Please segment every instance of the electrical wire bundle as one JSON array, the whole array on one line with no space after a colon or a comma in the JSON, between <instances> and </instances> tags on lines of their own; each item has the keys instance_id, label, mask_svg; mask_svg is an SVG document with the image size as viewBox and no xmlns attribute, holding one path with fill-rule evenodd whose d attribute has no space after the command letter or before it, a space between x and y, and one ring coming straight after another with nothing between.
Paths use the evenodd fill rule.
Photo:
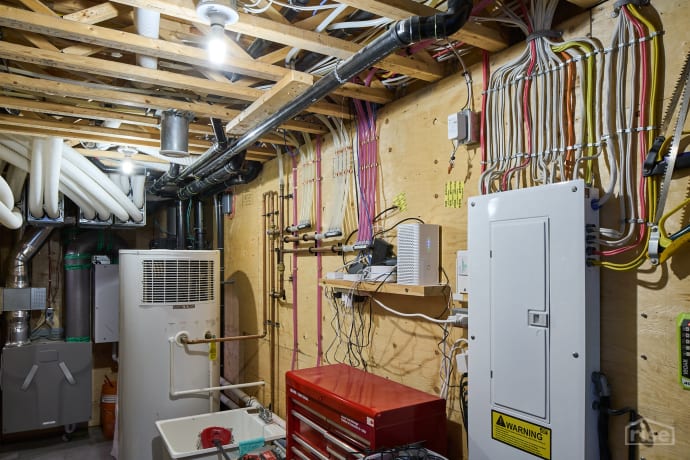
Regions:
<instances>
[{"instance_id":1,"label":"electrical wire bundle","mask_svg":"<svg viewBox=\"0 0 690 460\"><path fill-rule=\"evenodd\" d=\"M304 144L300 148L300 155L298 167L298 175L300 182L301 190L298 197L298 216L297 229L310 228L314 219L314 198L316 178L315 147L308 133L303 133Z\"/></svg>"},{"instance_id":2,"label":"electrical wire bundle","mask_svg":"<svg viewBox=\"0 0 690 460\"><path fill-rule=\"evenodd\" d=\"M659 86L654 70L660 67L660 31L631 4L621 5L609 49L604 47L594 38L578 38L561 42L558 33L550 30L557 0L532 0L529 12L523 3L521 16L499 3L503 16L492 18L519 27L527 36L527 46L520 56L493 72L484 95L483 163L479 186L482 194L582 178L587 184L601 188L601 197L592 203L595 208L617 208L619 228L602 228L600 242L605 249L596 254L605 258L633 251L633 260L624 263L600 262L602 266L622 270L636 268L644 262L648 237L647 224L656 204L657 179L642 177L642 166L658 129Z\"/></svg>"},{"instance_id":3,"label":"electrical wire bundle","mask_svg":"<svg viewBox=\"0 0 690 460\"><path fill-rule=\"evenodd\" d=\"M598 114L602 91L600 73L604 55L598 51L602 47L595 39L579 38L564 43L551 40L561 35L550 29L557 0L533 0L529 11L523 11L524 20L510 9L501 6L507 20L518 26L527 36L527 47L517 59L499 68L492 74L486 94L485 126L486 131L485 162L480 180L480 190L492 192L548 183L582 177L589 183L593 183L593 163L600 155L601 126ZM579 89L574 85L579 80Z\"/></svg>"},{"instance_id":4,"label":"electrical wire bundle","mask_svg":"<svg viewBox=\"0 0 690 460\"><path fill-rule=\"evenodd\" d=\"M331 289L324 290L332 310L332 319L330 324L334 334L333 339L324 353L324 358L327 363L344 363L354 367L360 367L367 370L367 360L365 356L365 350L372 344L373 320L371 313L371 301L358 301L356 297L356 291L354 288L346 294L336 293Z\"/></svg>"},{"instance_id":5,"label":"electrical wire bundle","mask_svg":"<svg viewBox=\"0 0 690 460\"><path fill-rule=\"evenodd\" d=\"M353 174L353 150L351 137L340 121L332 122L327 118L318 114L318 117L331 132L334 146L329 163L331 167L331 205L326 207L324 221L327 225L325 234L342 235L345 224L346 213L352 185L350 179Z\"/></svg>"},{"instance_id":6,"label":"electrical wire bundle","mask_svg":"<svg viewBox=\"0 0 690 460\"><path fill-rule=\"evenodd\" d=\"M376 208L376 184L378 171L377 164L378 141L376 129L376 114L375 109L369 101L365 103L359 100L354 100L357 117L357 182L359 192L358 243L367 245L373 242L373 219ZM365 82L368 86L374 73L370 72L369 76Z\"/></svg>"}]
</instances>

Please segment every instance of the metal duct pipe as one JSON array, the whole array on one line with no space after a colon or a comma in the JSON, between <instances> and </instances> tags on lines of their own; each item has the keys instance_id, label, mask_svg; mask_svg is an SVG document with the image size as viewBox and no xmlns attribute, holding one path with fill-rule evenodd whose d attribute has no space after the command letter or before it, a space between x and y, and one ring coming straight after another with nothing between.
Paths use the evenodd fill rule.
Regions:
<instances>
[{"instance_id":1,"label":"metal duct pipe","mask_svg":"<svg viewBox=\"0 0 690 460\"><path fill-rule=\"evenodd\" d=\"M12 265L9 267L6 279L6 287L11 288L24 288L30 286L29 262L49 237L54 227L32 227L26 231L23 238L10 255L9 259Z\"/></svg>"},{"instance_id":2,"label":"metal duct pipe","mask_svg":"<svg viewBox=\"0 0 690 460\"><path fill-rule=\"evenodd\" d=\"M90 333L91 289L92 255L102 254L116 256L119 250L126 247L126 242L111 233L105 233L101 231L92 231L74 237L66 246L64 256L65 325L65 336L67 341L90 341Z\"/></svg>"},{"instance_id":3,"label":"metal duct pipe","mask_svg":"<svg viewBox=\"0 0 690 460\"><path fill-rule=\"evenodd\" d=\"M188 146L189 138L189 123L194 117L193 113L185 111L171 110L162 111L161 120L161 144L160 153L165 156L178 158L189 156Z\"/></svg>"},{"instance_id":4,"label":"metal duct pipe","mask_svg":"<svg viewBox=\"0 0 690 460\"><path fill-rule=\"evenodd\" d=\"M278 110L271 116L237 139L224 152L208 151L194 163L183 170L180 175L181 180L193 173L198 178L177 192L182 200L203 192L235 175L244 160L244 151L249 147L262 135L276 128L286 120L295 116L362 71L368 68L397 49L425 39L441 39L446 38L461 28L469 18L473 5L472 0L450 0L447 12L428 17L413 17L397 22L384 34L338 65L335 70L315 83L311 88Z\"/></svg>"}]
</instances>

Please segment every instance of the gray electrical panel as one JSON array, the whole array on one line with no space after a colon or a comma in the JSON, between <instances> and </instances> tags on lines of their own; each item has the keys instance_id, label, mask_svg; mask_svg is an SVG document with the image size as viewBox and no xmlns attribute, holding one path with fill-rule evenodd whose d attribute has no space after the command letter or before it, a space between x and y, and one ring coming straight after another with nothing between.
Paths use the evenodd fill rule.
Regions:
<instances>
[{"instance_id":1,"label":"gray electrical panel","mask_svg":"<svg viewBox=\"0 0 690 460\"><path fill-rule=\"evenodd\" d=\"M92 356L91 343L52 341L40 341L19 347L7 347L2 350L2 371L0 379L0 385L2 392L2 433L12 433L60 426L88 421L91 415L92 367Z\"/></svg>"},{"instance_id":2,"label":"gray electrical panel","mask_svg":"<svg viewBox=\"0 0 690 460\"><path fill-rule=\"evenodd\" d=\"M93 267L93 307L94 311L93 316L93 339L95 343L119 342L119 266L116 264L95 264Z\"/></svg>"}]
</instances>

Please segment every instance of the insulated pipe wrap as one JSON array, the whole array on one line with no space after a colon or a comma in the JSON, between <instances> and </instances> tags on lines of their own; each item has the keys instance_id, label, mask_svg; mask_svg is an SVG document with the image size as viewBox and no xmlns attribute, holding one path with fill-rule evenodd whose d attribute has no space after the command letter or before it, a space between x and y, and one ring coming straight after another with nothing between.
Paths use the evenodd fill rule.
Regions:
<instances>
[{"instance_id":1,"label":"insulated pipe wrap","mask_svg":"<svg viewBox=\"0 0 690 460\"><path fill-rule=\"evenodd\" d=\"M43 154L44 158L43 164L44 168L44 174L43 197L44 209L49 218L55 219L59 217L59 189L60 171L62 160L62 154L63 138L52 137L47 140Z\"/></svg>"}]
</instances>

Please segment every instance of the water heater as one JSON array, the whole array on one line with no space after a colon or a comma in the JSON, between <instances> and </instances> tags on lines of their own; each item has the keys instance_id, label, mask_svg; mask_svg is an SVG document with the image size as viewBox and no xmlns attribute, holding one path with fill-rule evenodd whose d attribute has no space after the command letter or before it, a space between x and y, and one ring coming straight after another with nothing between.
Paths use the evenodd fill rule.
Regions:
<instances>
[{"instance_id":1,"label":"water heater","mask_svg":"<svg viewBox=\"0 0 690 460\"><path fill-rule=\"evenodd\" d=\"M162 458L163 445L155 426L155 421L217 411L217 395L204 392L173 397L172 393L217 386L219 379L219 364L214 347L207 344L182 346L173 340L183 331L192 339L219 334L219 251L124 250L120 250L120 339L118 425L118 450L120 460L157 460Z\"/></svg>"}]
</instances>

